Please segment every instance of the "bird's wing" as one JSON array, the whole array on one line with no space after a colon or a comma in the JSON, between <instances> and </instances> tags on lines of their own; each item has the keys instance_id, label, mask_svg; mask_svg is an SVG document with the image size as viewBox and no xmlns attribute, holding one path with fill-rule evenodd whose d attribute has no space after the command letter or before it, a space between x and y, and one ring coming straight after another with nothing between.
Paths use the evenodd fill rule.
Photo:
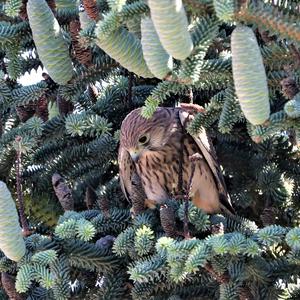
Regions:
<instances>
[{"instance_id":1,"label":"bird's wing","mask_svg":"<svg viewBox=\"0 0 300 300\"><path fill-rule=\"evenodd\" d=\"M135 166L128 152L121 146L119 147L118 160L119 166L120 182L121 188L127 200L131 203L130 196L132 193L132 187L133 189L132 180L133 175L135 172Z\"/></svg>"},{"instance_id":2,"label":"bird's wing","mask_svg":"<svg viewBox=\"0 0 300 300\"><path fill-rule=\"evenodd\" d=\"M220 202L227 212L229 211L233 215L235 212L231 203L229 194L228 194L223 176L217 158L214 148L210 139L204 128L203 127L199 134L191 137L194 139L201 151L201 153L206 161L214 177L217 187L219 191L220 198ZM179 112L180 120L183 127L186 128L188 123L193 120L194 116L185 111L182 108Z\"/></svg>"}]
</instances>

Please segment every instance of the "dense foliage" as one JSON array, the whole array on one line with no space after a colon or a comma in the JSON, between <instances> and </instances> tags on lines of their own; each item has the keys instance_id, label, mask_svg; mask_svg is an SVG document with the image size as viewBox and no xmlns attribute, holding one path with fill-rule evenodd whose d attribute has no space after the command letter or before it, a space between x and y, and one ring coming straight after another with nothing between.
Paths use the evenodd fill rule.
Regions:
<instances>
[{"instance_id":1,"label":"dense foliage","mask_svg":"<svg viewBox=\"0 0 300 300\"><path fill-rule=\"evenodd\" d=\"M297 0L236 1L232 0L185 0L181 1L89 0L0 0L0 188L0 239L7 248L0 247L1 299L149 299L300 299L300 247L300 159L298 147L300 135L300 68L300 6ZM196 135L202 125L210 131L237 216L208 215L190 204L188 208L188 224L190 239L183 236L185 208L181 200L170 199L154 210L145 210L141 204L138 210L132 210L121 192L118 179L117 153L121 120L134 108L143 106L143 115L149 118L158 106L174 106L181 102L191 102L204 106L206 111L198 112L187 131ZM43 80L36 84L23 86L18 81L24 74L44 67ZM10 190L19 213L24 239L12 238L20 232L10 217L15 215L15 206L6 187ZM16 256L7 256L17 244L19 252ZM232 42L236 27L241 35Z\"/></svg>"}]
</instances>

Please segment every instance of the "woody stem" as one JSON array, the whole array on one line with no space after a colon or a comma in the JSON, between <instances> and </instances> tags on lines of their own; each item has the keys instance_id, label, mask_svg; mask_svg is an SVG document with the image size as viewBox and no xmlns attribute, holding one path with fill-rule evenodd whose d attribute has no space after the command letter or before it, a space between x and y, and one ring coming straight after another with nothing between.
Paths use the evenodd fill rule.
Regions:
<instances>
[{"instance_id":1,"label":"woody stem","mask_svg":"<svg viewBox=\"0 0 300 300\"><path fill-rule=\"evenodd\" d=\"M17 194L19 205L19 210L21 225L25 233L27 233L29 232L29 228L27 220L25 215L24 202L24 197L22 192L22 188L21 169L22 165L21 164L21 151L19 150L17 150L16 169L16 180L17 190Z\"/></svg>"},{"instance_id":2,"label":"woody stem","mask_svg":"<svg viewBox=\"0 0 300 300\"><path fill-rule=\"evenodd\" d=\"M185 200L184 207L184 235L186 239L191 237L190 236L190 235L188 227L188 219L189 201L189 196L192 186L192 181L194 176L195 170L195 163L193 160L191 163L191 176L190 176L188 184L186 193L184 197L184 202Z\"/></svg>"}]
</instances>

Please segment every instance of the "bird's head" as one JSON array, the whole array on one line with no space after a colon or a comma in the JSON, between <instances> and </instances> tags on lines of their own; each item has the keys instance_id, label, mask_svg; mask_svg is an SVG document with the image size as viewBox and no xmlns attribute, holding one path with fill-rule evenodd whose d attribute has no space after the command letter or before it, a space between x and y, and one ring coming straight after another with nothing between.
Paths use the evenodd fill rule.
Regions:
<instances>
[{"instance_id":1,"label":"bird's head","mask_svg":"<svg viewBox=\"0 0 300 300\"><path fill-rule=\"evenodd\" d=\"M135 162L147 151L160 151L167 142L174 131L176 126L176 122L174 122L174 114L171 109L165 108L158 108L151 118L147 119L141 116L141 109L136 109L129 113L122 123L121 128L121 134L120 141L121 147L124 147L128 151Z\"/></svg>"}]
</instances>

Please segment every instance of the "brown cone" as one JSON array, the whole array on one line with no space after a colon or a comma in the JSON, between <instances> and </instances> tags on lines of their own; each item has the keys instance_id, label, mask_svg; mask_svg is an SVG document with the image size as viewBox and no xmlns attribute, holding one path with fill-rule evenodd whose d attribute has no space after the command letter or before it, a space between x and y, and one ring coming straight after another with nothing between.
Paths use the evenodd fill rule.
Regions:
<instances>
[{"instance_id":1,"label":"brown cone","mask_svg":"<svg viewBox=\"0 0 300 300\"><path fill-rule=\"evenodd\" d=\"M53 12L55 12L56 6L55 0L46 0L46 1L48 5L52 11Z\"/></svg>"},{"instance_id":2,"label":"brown cone","mask_svg":"<svg viewBox=\"0 0 300 300\"><path fill-rule=\"evenodd\" d=\"M20 300L25 299L24 297L19 294L16 290L15 285L15 280L14 276L9 275L8 273L2 272L1 275L1 282L4 289L10 300Z\"/></svg>"},{"instance_id":3,"label":"brown cone","mask_svg":"<svg viewBox=\"0 0 300 300\"><path fill-rule=\"evenodd\" d=\"M254 298L251 293L249 288L247 287L241 287L239 290L239 300L254 300Z\"/></svg>"},{"instance_id":4,"label":"brown cone","mask_svg":"<svg viewBox=\"0 0 300 300\"><path fill-rule=\"evenodd\" d=\"M211 233L215 235L222 234L224 234L224 227L223 223L219 223L217 224L213 224L211 227Z\"/></svg>"},{"instance_id":5,"label":"brown cone","mask_svg":"<svg viewBox=\"0 0 300 300\"><path fill-rule=\"evenodd\" d=\"M162 205L160 208L160 216L161 224L165 232L168 237L176 237L176 233L175 214L173 208L166 205Z\"/></svg>"},{"instance_id":6,"label":"brown cone","mask_svg":"<svg viewBox=\"0 0 300 300\"><path fill-rule=\"evenodd\" d=\"M73 107L74 109L72 102L68 101L67 101L62 97L59 95L58 95L56 100L58 107L60 115L63 116L73 111Z\"/></svg>"},{"instance_id":7,"label":"brown cone","mask_svg":"<svg viewBox=\"0 0 300 300\"><path fill-rule=\"evenodd\" d=\"M98 202L97 200L100 209L106 217L109 217L110 215L109 209L110 207L108 198L104 196L100 196L102 197L98 198Z\"/></svg>"},{"instance_id":8,"label":"brown cone","mask_svg":"<svg viewBox=\"0 0 300 300\"><path fill-rule=\"evenodd\" d=\"M99 19L99 11L97 7L97 1L95 0L83 0L83 2L84 8L88 16L92 19L98 21Z\"/></svg>"},{"instance_id":9,"label":"brown cone","mask_svg":"<svg viewBox=\"0 0 300 300\"><path fill-rule=\"evenodd\" d=\"M107 235L97 240L95 244L96 246L102 249L108 249L112 248L114 242L116 238L115 237L110 235Z\"/></svg>"},{"instance_id":10,"label":"brown cone","mask_svg":"<svg viewBox=\"0 0 300 300\"><path fill-rule=\"evenodd\" d=\"M48 120L48 103L47 99L44 94L38 101L37 104L35 114L43 120L44 122Z\"/></svg>"},{"instance_id":11,"label":"brown cone","mask_svg":"<svg viewBox=\"0 0 300 300\"><path fill-rule=\"evenodd\" d=\"M267 31L259 30L258 31L263 41L267 44L271 42L274 42L276 39L277 38L273 35L269 35L271 34Z\"/></svg>"},{"instance_id":12,"label":"brown cone","mask_svg":"<svg viewBox=\"0 0 300 300\"><path fill-rule=\"evenodd\" d=\"M28 0L22 0L22 5L20 9L19 15L21 19L25 21L26 20L28 20L27 9L26 7L27 5Z\"/></svg>"},{"instance_id":13,"label":"brown cone","mask_svg":"<svg viewBox=\"0 0 300 300\"><path fill-rule=\"evenodd\" d=\"M25 122L34 115L35 111L35 105L31 104L23 105L25 106L20 106L16 107L16 111L18 116L19 117L21 122Z\"/></svg>"},{"instance_id":14,"label":"brown cone","mask_svg":"<svg viewBox=\"0 0 300 300\"><path fill-rule=\"evenodd\" d=\"M132 177L132 181L133 187L131 197L132 205L132 209L135 215L136 215L144 211L145 209L145 202L147 198L146 193L145 195L144 189L142 185L140 177L135 173L134 173Z\"/></svg>"},{"instance_id":15,"label":"brown cone","mask_svg":"<svg viewBox=\"0 0 300 300\"><path fill-rule=\"evenodd\" d=\"M73 48L75 56L79 62L86 66L91 66L92 64L92 57L91 50L82 46L79 41L79 36L78 36L80 29L80 23L78 20L74 20L70 22L70 31Z\"/></svg>"},{"instance_id":16,"label":"brown cone","mask_svg":"<svg viewBox=\"0 0 300 300\"><path fill-rule=\"evenodd\" d=\"M294 79L290 77L288 77L282 80L281 81L282 91L283 95L289 99L293 99L295 95L299 92L299 90L296 83Z\"/></svg>"},{"instance_id":17,"label":"brown cone","mask_svg":"<svg viewBox=\"0 0 300 300\"><path fill-rule=\"evenodd\" d=\"M90 84L87 89L88 94L90 98L91 98L93 103L96 103L97 100L98 92L97 88L92 84Z\"/></svg>"},{"instance_id":18,"label":"brown cone","mask_svg":"<svg viewBox=\"0 0 300 300\"><path fill-rule=\"evenodd\" d=\"M85 196L85 200L84 200L88 209L92 209L94 204L96 200L96 194L92 188L88 186L86 190Z\"/></svg>"},{"instance_id":19,"label":"brown cone","mask_svg":"<svg viewBox=\"0 0 300 300\"><path fill-rule=\"evenodd\" d=\"M261 214L260 218L264 226L266 226L271 225L276 223L276 217L278 213L278 210L276 208L272 207L268 207L264 209L262 214Z\"/></svg>"},{"instance_id":20,"label":"brown cone","mask_svg":"<svg viewBox=\"0 0 300 300\"><path fill-rule=\"evenodd\" d=\"M64 210L65 211L70 210L74 210L74 201L73 199L71 190L64 181L64 179L58 173L54 173L52 177L52 184L56 195L60 203Z\"/></svg>"}]
</instances>

